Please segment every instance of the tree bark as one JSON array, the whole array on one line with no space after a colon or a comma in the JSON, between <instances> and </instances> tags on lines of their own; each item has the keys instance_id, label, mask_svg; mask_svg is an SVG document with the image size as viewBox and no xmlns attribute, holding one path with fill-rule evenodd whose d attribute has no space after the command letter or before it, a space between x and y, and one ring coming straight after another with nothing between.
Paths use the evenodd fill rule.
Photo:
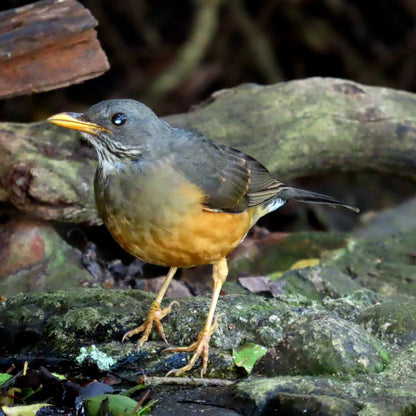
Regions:
<instances>
[{"instance_id":1,"label":"tree bark","mask_svg":"<svg viewBox=\"0 0 416 416\"><path fill-rule=\"evenodd\" d=\"M58 1L54 0L44 0L22 7L6 11L0 13L0 98L9 97L54 89L74 84L100 75L109 68L109 64L97 38L94 28L99 24L87 9L75 0Z\"/></svg>"}]
</instances>

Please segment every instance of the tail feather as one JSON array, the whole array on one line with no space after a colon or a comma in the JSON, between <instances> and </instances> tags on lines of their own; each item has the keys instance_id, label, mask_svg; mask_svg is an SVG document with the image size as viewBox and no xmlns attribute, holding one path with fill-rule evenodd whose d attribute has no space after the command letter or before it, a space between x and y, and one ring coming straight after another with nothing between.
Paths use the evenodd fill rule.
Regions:
<instances>
[{"instance_id":1,"label":"tail feather","mask_svg":"<svg viewBox=\"0 0 416 416\"><path fill-rule=\"evenodd\" d=\"M326 204L340 206L355 212L359 212L359 208L348 205L332 197L321 194L315 192L307 191L302 189L290 187L283 187L277 196L283 200L287 201L290 200L307 203L322 204Z\"/></svg>"}]
</instances>

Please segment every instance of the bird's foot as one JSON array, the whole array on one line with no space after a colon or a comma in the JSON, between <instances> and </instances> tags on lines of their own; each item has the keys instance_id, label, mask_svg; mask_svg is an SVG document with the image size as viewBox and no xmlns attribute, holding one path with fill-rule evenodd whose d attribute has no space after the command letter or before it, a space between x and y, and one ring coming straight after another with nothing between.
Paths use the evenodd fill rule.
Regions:
<instances>
[{"instance_id":1,"label":"bird's foot","mask_svg":"<svg viewBox=\"0 0 416 416\"><path fill-rule=\"evenodd\" d=\"M209 353L209 344L212 333L217 329L218 325L216 319L211 326L206 327L202 330L198 336L197 341L186 347L168 347L161 352L189 352L194 351L193 355L186 365L178 369L174 369L169 371L166 375L166 377L172 375L179 376L192 369L194 365L198 358L202 355L202 366L200 374L202 378L206 372L207 368Z\"/></svg>"},{"instance_id":2,"label":"bird's foot","mask_svg":"<svg viewBox=\"0 0 416 416\"><path fill-rule=\"evenodd\" d=\"M171 312L173 305L178 305L180 304L176 301L171 302L167 308L161 309L159 302L154 301L151 306L148 313L147 317L143 324L127 332L123 335L122 342L127 338L131 337L139 333L143 332L142 337L138 340L137 345L137 351L148 339L154 323L159 334L162 339L166 344L168 343L165 336L162 323L160 321L167 315Z\"/></svg>"}]
</instances>

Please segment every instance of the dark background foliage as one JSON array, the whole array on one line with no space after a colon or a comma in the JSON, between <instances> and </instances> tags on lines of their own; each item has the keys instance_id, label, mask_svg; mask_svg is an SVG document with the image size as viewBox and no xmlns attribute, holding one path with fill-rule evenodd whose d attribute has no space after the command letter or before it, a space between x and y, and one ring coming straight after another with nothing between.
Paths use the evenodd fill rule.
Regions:
<instances>
[{"instance_id":1,"label":"dark background foliage","mask_svg":"<svg viewBox=\"0 0 416 416\"><path fill-rule=\"evenodd\" d=\"M80 110L100 100L115 97L129 97L138 99L152 106L159 115L186 111L193 105L207 98L212 92L247 82L265 84L314 76L342 77L364 83L415 91L416 84L416 2L412 0L288 0L191 0L187 1L137 0L80 0L99 21L98 35L112 67L104 76L61 90L0 101L0 119L11 121L29 121L41 119L54 112L64 110ZM196 63L168 90L160 90L160 79L166 71L180 59L180 54L195 33L207 36L208 40ZM27 1L3 0L0 6L3 10L30 3ZM213 21L198 18L209 2L213 11Z\"/></svg>"}]
</instances>

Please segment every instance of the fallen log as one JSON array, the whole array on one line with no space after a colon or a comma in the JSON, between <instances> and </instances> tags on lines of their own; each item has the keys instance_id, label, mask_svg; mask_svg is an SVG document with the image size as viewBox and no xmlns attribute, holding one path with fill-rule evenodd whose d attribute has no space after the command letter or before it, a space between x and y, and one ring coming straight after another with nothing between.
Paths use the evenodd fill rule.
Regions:
<instances>
[{"instance_id":1,"label":"fallen log","mask_svg":"<svg viewBox=\"0 0 416 416\"><path fill-rule=\"evenodd\" d=\"M391 89L367 86L340 79L312 78L267 86L245 85L215 93L208 101L189 113L170 116L165 119L172 124L196 130L209 137L245 151L263 163L279 179L286 181L296 178L337 171L357 171L370 169L382 173L389 173L416 179L416 95ZM0 123L0 201L9 201L20 210L40 218L93 224L99 222L95 208L92 183L95 169L95 153L80 142L76 133L43 122L30 124Z\"/></svg>"}]
</instances>

